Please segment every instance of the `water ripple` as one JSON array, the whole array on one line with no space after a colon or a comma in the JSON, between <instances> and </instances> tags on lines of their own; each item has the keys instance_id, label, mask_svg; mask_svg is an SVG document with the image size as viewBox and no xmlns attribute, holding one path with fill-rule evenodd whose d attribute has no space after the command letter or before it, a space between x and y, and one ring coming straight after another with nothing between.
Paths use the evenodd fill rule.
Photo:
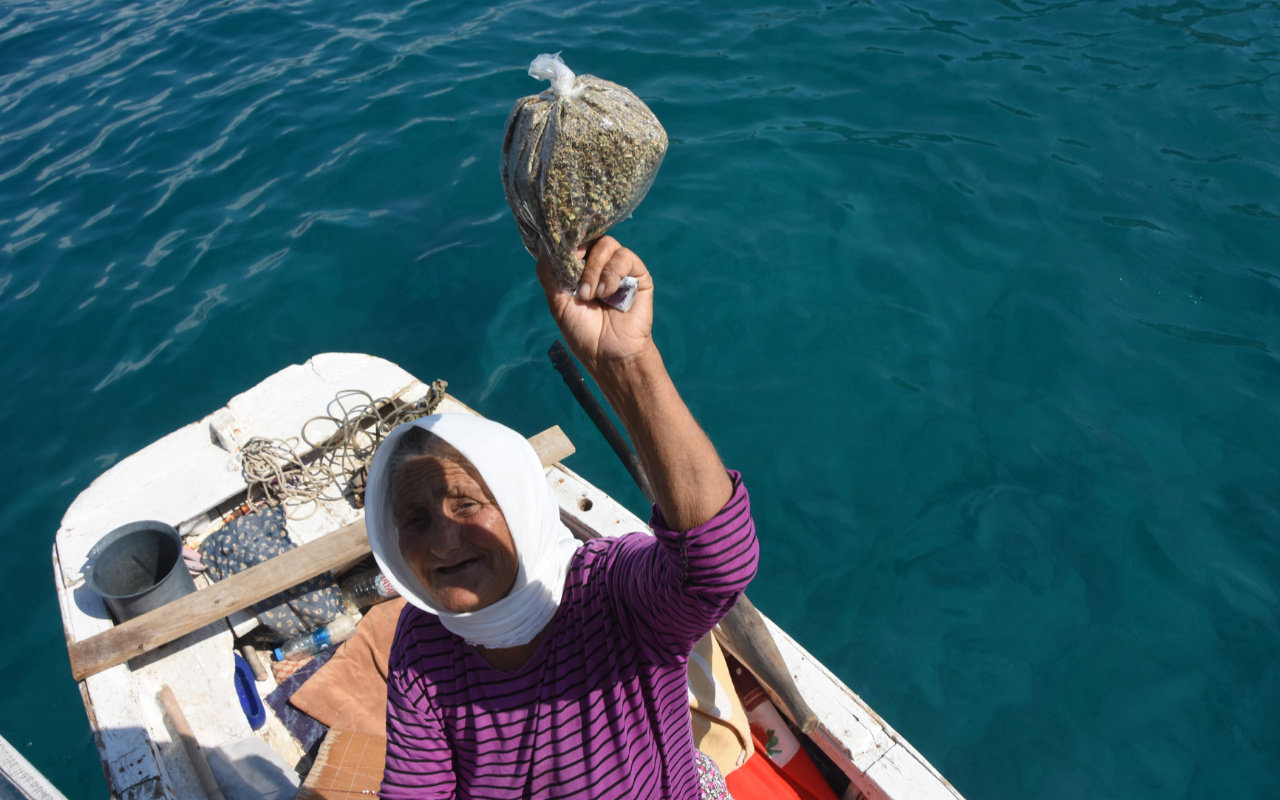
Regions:
<instances>
[{"instance_id":1,"label":"water ripple","mask_svg":"<svg viewBox=\"0 0 1280 800\"><path fill-rule=\"evenodd\" d=\"M168 233L156 242L147 256L142 262L143 266L150 267L154 267L167 256L171 254L174 250L169 246L184 234L186 233L186 229L179 229Z\"/></svg>"},{"instance_id":2,"label":"water ripple","mask_svg":"<svg viewBox=\"0 0 1280 800\"><path fill-rule=\"evenodd\" d=\"M14 218L14 222L25 222L22 226L10 234L11 238L22 236L51 216L58 212L61 202L57 202L42 208L33 208Z\"/></svg>"},{"instance_id":3,"label":"water ripple","mask_svg":"<svg viewBox=\"0 0 1280 800\"><path fill-rule=\"evenodd\" d=\"M129 373L138 371L145 367L173 342L173 338L166 338L147 354L137 361L127 360L122 360L93 388L93 392L99 392Z\"/></svg>"},{"instance_id":4,"label":"water ripple","mask_svg":"<svg viewBox=\"0 0 1280 800\"><path fill-rule=\"evenodd\" d=\"M47 128L62 117L79 111L82 107L77 105L73 105L56 111L48 117L24 129L6 134L0 136L0 146L12 141L21 140L32 134L37 133Z\"/></svg>"},{"instance_id":5,"label":"water ripple","mask_svg":"<svg viewBox=\"0 0 1280 800\"><path fill-rule=\"evenodd\" d=\"M295 239L305 235L314 224L321 221L332 222L340 222L345 221L354 213L354 209L344 209L332 211L319 211L306 215L302 222L289 233L290 237Z\"/></svg>"},{"instance_id":6,"label":"water ripple","mask_svg":"<svg viewBox=\"0 0 1280 800\"><path fill-rule=\"evenodd\" d=\"M227 298L223 294L227 288L228 284L222 284L207 291L206 295L192 310L191 314L179 322L174 329L174 334L180 334L195 327L204 322L210 312L219 304L227 302Z\"/></svg>"},{"instance_id":7,"label":"water ripple","mask_svg":"<svg viewBox=\"0 0 1280 800\"><path fill-rule=\"evenodd\" d=\"M46 155L53 151L53 147L47 143L42 146L40 150L30 155L21 163L9 170L0 174L0 182L17 175L23 172L28 167Z\"/></svg>"},{"instance_id":8,"label":"water ripple","mask_svg":"<svg viewBox=\"0 0 1280 800\"><path fill-rule=\"evenodd\" d=\"M165 191L156 204L144 213L144 217L149 216L159 210L182 185L201 174L197 167L206 159L218 153L229 140L225 135L205 148L193 154L181 164L175 167L158 171L162 173L176 173L153 188L165 187ZM245 151L240 153L212 170L212 172L221 171L239 159Z\"/></svg>"},{"instance_id":9,"label":"water ripple","mask_svg":"<svg viewBox=\"0 0 1280 800\"><path fill-rule=\"evenodd\" d=\"M276 269L289 253L291 249L286 247L269 255L250 266L246 273L246 277L251 277L261 272Z\"/></svg>"}]
</instances>

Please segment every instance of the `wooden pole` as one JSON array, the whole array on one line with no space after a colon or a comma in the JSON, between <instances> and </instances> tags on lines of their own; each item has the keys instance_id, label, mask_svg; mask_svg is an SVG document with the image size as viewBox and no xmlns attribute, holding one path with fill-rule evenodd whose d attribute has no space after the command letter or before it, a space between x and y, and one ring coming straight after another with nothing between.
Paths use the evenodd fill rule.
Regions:
<instances>
[{"instance_id":1,"label":"wooden pole","mask_svg":"<svg viewBox=\"0 0 1280 800\"><path fill-rule=\"evenodd\" d=\"M640 464L638 458L609 418L600 403L595 399L576 366L573 359L561 341L557 339L553 343L548 352L553 364L576 399L600 432L629 473L645 498L651 505L656 504L656 497Z\"/></svg>"},{"instance_id":2,"label":"wooden pole","mask_svg":"<svg viewBox=\"0 0 1280 800\"><path fill-rule=\"evenodd\" d=\"M160 607L84 640L70 643L68 647L73 677L79 681L108 668L125 662L327 571L365 557L370 551L364 521L360 520L276 557L217 582L205 589L178 598ZM575 452L575 448L557 425L529 440L544 466L549 466Z\"/></svg>"},{"instance_id":3,"label":"wooden pole","mask_svg":"<svg viewBox=\"0 0 1280 800\"><path fill-rule=\"evenodd\" d=\"M806 735L813 733L821 723L796 685L761 615L744 593L739 598L735 606L721 621L714 630L719 641L766 687L775 692L792 722Z\"/></svg>"},{"instance_id":4,"label":"wooden pole","mask_svg":"<svg viewBox=\"0 0 1280 800\"><path fill-rule=\"evenodd\" d=\"M209 800L226 800L216 780L206 756L186 718L182 709L170 687L166 684L162 686L159 697L166 712L188 755L202 788Z\"/></svg>"},{"instance_id":5,"label":"wooden pole","mask_svg":"<svg viewBox=\"0 0 1280 800\"><path fill-rule=\"evenodd\" d=\"M241 655L249 666L254 675L255 681L262 682L268 680L268 671L262 660L257 649L251 645L247 644L243 644L240 648Z\"/></svg>"}]
</instances>

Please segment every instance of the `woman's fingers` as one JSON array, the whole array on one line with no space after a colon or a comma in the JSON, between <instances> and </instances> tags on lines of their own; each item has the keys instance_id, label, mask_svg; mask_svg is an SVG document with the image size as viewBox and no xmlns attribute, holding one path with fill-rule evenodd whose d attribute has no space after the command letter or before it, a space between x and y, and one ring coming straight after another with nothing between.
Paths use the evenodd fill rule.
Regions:
<instances>
[{"instance_id":1,"label":"woman's fingers","mask_svg":"<svg viewBox=\"0 0 1280 800\"><path fill-rule=\"evenodd\" d=\"M626 278L634 279L640 295L650 296L653 287L651 278L642 260L634 253L608 235L577 248L577 255L585 261L576 292L567 292L560 282L545 244L540 242L536 271L550 308L558 320L565 314L576 314L575 308L598 308L595 301L607 302L618 294Z\"/></svg>"},{"instance_id":2,"label":"woman's fingers","mask_svg":"<svg viewBox=\"0 0 1280 800\"><path fill-rule=\"evenodd\" d=\"M607 264L602 271L596 286L595 297L599 299L605 299L613 295L618 289L623 276L620 275Z\"/></svg>"},{"instance_id":3,"label":"woman's fingers","mask_svg":"<svg viewBox=\"0 0 1280 800\"><path fill-rule=\"evenodd\" d=\"M625 361L653 347L651 336L653 281L642 259L610 237L604 237L577 250L579 257L584 257L584 268L577 292L566 291L560 281L545 247L540 247L536 275L542 287L552 316L569 348L593 376L602 363ZM634 278L636 286L629 308L624 311L617 305L611 306L606 299L617 293L624 278Z\"/></svg>"},{"instance_id":4,"label":"woman's fingers","mask_svg":"<svg viewBox=\"0 0 1280 800\"><path fill-rule=\"evenodd\" d=\"M585 260L586 265L580 280L577 297L584 300L603 299L609 297L618 290L622 277L643 272L643 266L638 257L612 237L604 236L591 245Z\"/></svg>"}]
</instances>

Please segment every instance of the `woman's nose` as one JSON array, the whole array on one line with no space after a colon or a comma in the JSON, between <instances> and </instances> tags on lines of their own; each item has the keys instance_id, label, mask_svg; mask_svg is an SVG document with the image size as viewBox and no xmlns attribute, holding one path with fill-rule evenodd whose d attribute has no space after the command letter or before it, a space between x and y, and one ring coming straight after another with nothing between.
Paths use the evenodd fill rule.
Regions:
<instances>
[{"instance_id":1,"label":"woman's nose","mask_svg":"<svg viewBox=\"0 0 1280 800\"><path fill-rule=\"evenodd\" d=\"M439 520L432 526L427 543L432 556L439 558L446 558L459 548L461 541L460 526L454 521L445 518Z\"/></svg>"}]
</instances>

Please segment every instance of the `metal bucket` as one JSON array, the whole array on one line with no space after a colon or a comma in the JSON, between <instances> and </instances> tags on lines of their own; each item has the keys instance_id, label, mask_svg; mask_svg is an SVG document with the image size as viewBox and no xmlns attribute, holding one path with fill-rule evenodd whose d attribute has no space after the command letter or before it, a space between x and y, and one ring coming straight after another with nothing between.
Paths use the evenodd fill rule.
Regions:
<instances>
[{"instance_id":1,"label":"metal bucket","mask_svg":"<svg viewBox=\"0 0 1280 800\"><path fill-rule=\"evenodd\" d=\"M140 521L119 527L102 538L89 552L85 578L87 585L103 598L108 609L118 623L131 619L197 590L182 558L182 539L173 527L159 521Z\"/></svg>"}]
</instances>

